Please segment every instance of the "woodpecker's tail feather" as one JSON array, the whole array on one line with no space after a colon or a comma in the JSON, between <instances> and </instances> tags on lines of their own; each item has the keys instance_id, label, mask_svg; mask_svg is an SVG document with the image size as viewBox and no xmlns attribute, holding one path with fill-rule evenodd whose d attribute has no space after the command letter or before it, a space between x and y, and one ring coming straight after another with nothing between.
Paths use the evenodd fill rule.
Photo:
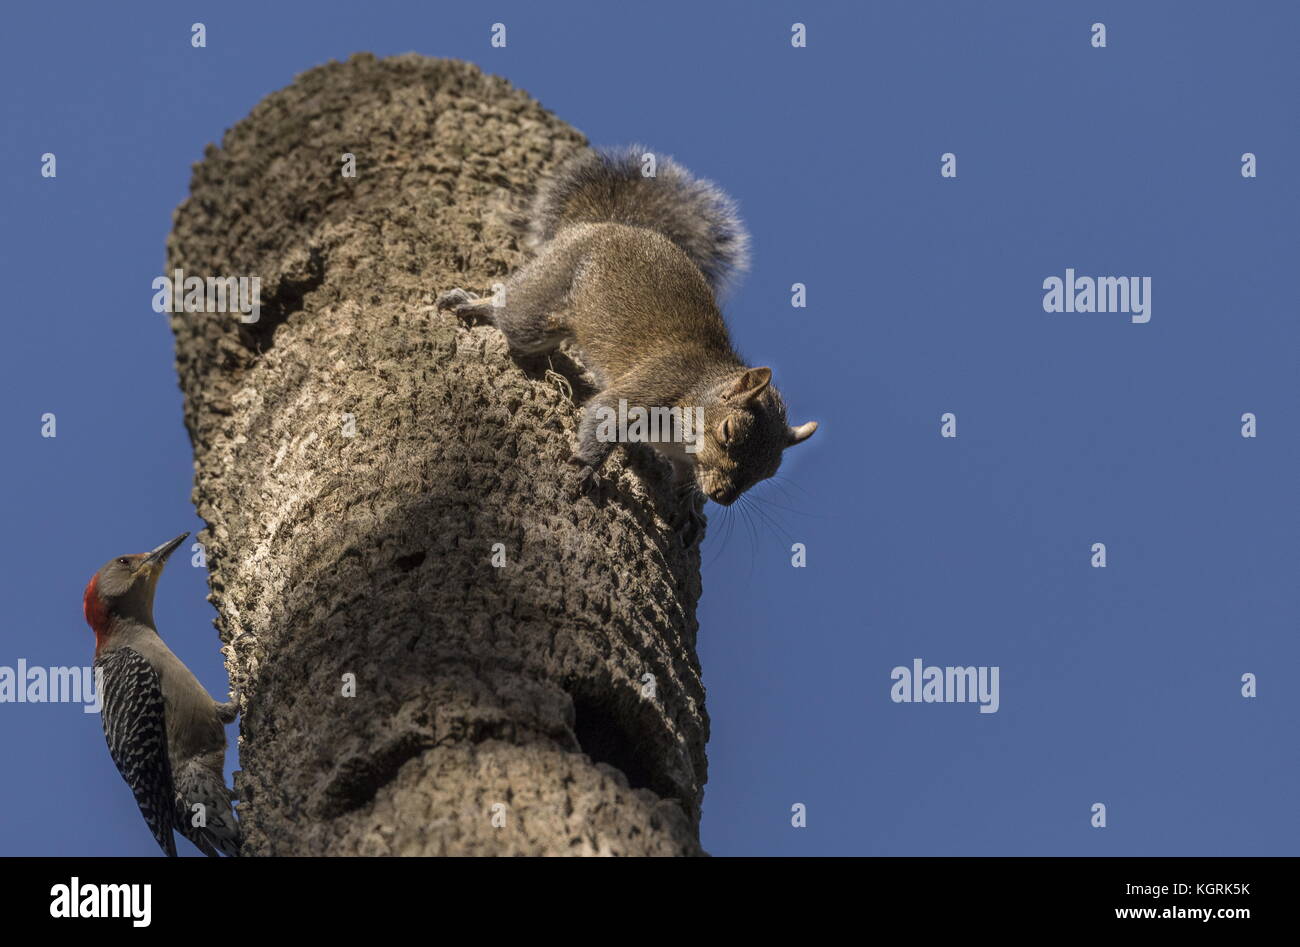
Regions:
<instances>
[{"instance_id":1,"label":"woodpecker's tail feather","mask_svg":"<svg viewBox=\"0 0 1300 947\"><path fill-rule=\"evenodd\" d=\"M215 858L218 852L230 856L238 856L241 842L239 825L231 804L232 793L226 786L222 777L197 760L190 760L174 775L177 797L177 816L178 830L208 856Z\"/></svg>"},{"instance_id":2,"label":"woodpecker's tail feather","mask_svg":"<svg viewBox=\"0 0 1300 947\"><path fill-rule=\"evenodd\" d=\"M614 222L656 230L677 244L700 269L715 292L721 294L748 266L749 235L739 217L735 202L710 181L696 178L669 157L656 155L638 144L615 150L582 150L567 160L540 187L527 220L529 243L535 247L553 238L565 226L581 223ZM653 176L647 176L653 160Z\"/></svg>"}]
</instances>

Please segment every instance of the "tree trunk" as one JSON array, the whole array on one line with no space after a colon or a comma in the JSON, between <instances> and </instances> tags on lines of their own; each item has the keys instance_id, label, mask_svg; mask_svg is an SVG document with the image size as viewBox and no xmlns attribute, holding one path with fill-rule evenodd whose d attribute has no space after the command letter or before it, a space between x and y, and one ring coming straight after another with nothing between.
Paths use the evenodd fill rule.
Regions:
<instances>
[{"instance_id":1,"label":"tree trunk","mask_svg":"<svg viewBox=\"0 0 1300 947\"><path fill-rule=\"evenodd\" d=\"M695 644L700 561L667 526L675 508L667 468L649 452L615 451L594 498L573 493L567 462L584 391L581 369L566 356L517 364L495 328L463 326L431 307L436 292L459 285L485 292L523 259L504 209L584 139L507 82L458 61L360 56L311 70L261 103L194 167L190 197L177 210L168 246L168 275L261 278L261 319L246 326L232 313L190 312L171 316L187 424L195 451L194 503L203 520L216 622L242 703L239 789L246 854L696 854L708 725ZM355 155L356 177L342 174L344 154Z\"/></svg>"}]
</instances>

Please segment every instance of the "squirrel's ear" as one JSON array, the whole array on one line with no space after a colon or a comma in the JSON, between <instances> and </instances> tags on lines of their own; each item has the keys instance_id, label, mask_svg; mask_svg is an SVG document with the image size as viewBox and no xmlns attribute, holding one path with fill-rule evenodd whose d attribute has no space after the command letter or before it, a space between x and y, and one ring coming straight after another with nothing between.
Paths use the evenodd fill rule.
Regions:
<instances>
[{"instance_id":1,"label":"squirrel's ear","mask_svg":"<svg viewBox=\"0 0 1300 947\"><path fill-rule=\"evenodd\" d=\"M810 421L796 427L792 426L788 429L789 439L789 447L801 443L809 438L818 429L818 423L814 421Z\"/></svg>"},{"instance_id":2,"label":"squirrel's ear","mask_svg":"<svg viewBox=\"0 0 1300 947\"><path fill-rule=\"evenodd\" d=\"M767 367L747 368L736 380L726 396L730 400L746 403L758 396L771 383L771 369Z\"/></svg>"}]
</instances>

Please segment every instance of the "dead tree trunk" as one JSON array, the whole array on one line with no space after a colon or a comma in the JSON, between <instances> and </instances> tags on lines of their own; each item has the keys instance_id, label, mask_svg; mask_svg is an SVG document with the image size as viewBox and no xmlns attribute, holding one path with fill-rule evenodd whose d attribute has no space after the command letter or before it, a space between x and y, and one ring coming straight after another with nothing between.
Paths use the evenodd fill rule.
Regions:
<instances>
[{"instance_id":1,"label":"dead tree trunk","mask_svg":"<svg viewBox=\"0 0 1300 947\"><path fill-rule=\"evenodd\" d=\"M699 561L667 528L673 508L667 472L650 454L614 453L597 496L573 499L565 475L583 383L574 363L561 357L531 365L512 362L495 328L462 326L431 308L437 291L459 285L486 290L522 259L507 220L495 210L584 140L525 94L465 63L408 56L382 61L362 55L312 70L256 106L194 169L191 196L178 208L168 246L168 275L261 278L261 319L243 326L235 313L195 312L172 315L186 423L196 452L194 501L203 520L217 624L233 680L242 690L239 793L248 854L696 854L708 724L695 647ZM343 175L345 155L355 155L356 177Z\"/></svg>"}]
</instances>

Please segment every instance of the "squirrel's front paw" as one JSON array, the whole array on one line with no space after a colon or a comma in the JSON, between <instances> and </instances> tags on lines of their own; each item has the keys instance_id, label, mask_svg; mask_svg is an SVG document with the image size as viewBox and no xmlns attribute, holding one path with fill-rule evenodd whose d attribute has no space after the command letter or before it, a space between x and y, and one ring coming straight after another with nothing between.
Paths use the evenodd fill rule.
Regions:
<instances>
[{"instance_id":1,"label":"squirrel's front paw","mask_svg":"<svg viewBox=\"0 0 1300 947\"><path fill-rule=\"evenodd\" d=\"M470 316L479 313L486 301L474 294L460 288L455 288L441 293L436 298L435 304L437 311L449 311L458 317Z\"/></svg>"},{"instance_id":2,"label":"squirrel's front paw","mask_svg":"<svg viewBox=\"0 0 1300 947\"><path fill-rule=\"evenodd\" d=\"M597 493L600 483L600 479L596 467L577 453L567 458L572 470L571 481L575 495L591 497Z\"/></svg>"},{"instance_id":3,"label":"squirrel's front paw","mask_svg":"<svg viewBox=\"0 0 1300 947\"><path fill-rule=\"evenodd\" d=\"M675 531L685 547L689 549L702 537L707 521L702 512L703 501L697 494L684 498L685 506L675 522Z\"/></svg>"}]
</instances>

